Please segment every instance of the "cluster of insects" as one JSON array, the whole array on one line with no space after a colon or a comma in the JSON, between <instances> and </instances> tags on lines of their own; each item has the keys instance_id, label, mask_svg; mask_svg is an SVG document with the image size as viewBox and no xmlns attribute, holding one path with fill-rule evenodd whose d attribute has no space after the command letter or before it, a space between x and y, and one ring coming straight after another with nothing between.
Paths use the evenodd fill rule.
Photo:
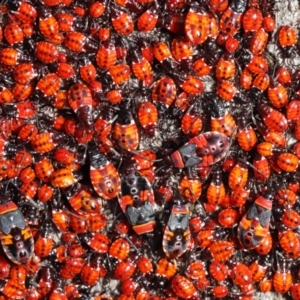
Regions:
<instances>
[{"instance_id":1,"label":"cluster of insects","mask_svg":"<svg viewBox=\"0 0 300 300\"><path fill-rule=\"evenodd\" d=\"M228 299L251 300L259 293L275 292L295 300L300 300L300 201L300 99L299 72L290 62L298 58L300 50L297 25L276 26L275 0L9 0L0 2L0 243L0 299L53 300L123 300ZM275 52L269 50L269 45L275 46Z\"/></svg>"}]
</instances>

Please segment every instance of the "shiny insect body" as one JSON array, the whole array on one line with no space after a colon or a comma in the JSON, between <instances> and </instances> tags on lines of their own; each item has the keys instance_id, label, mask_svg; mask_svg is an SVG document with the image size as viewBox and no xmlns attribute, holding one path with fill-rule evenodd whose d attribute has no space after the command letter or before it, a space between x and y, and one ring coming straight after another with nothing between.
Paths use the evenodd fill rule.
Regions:
<instances>
[{"instance_id":1,"label":"shiny insect body","mask_svg":"<svg viewBox=\"0 0 300 300\"><path fill-rule=\"evenodd\" d=\"M241 244L247 249L253 249L258 247L262 243L269 231L270 222L272 207L272 200L273 196L271 193L267 193L263 196L259 196L255 201L246 214L242 219L239 224L238 229L238 237Z\"/></svg>"},{"instance_id":2,"label":"shiny insect body","mask_svg":"<svg viewBox=\"0 0 300 300\"><path fill-rule=\"evenodd\" d=\"M197 44L201 44L205 42L209 36L210 26L210 21L207 12L200 7L196 4L194 4L190 9L186 17L185 24L185 32L187 37L192 43Z\"/></svg>"},{"instance_id":3,"label":"shiny insect body","mask_svg":"<svg viewBox=\"0 0 300 300\"><path fill-rule=\"evenodd\" d=\"M92 119L92 103L93 101L91 93L89 88L85 85L81 83L77 83L72 86L68 92L68 99L70 107L73 109L77 116L80 121L87 126L91 126L93 122Z\"/></svg>"},{"instance_id":4,"label":"shiny insect body","mask_svg":"<svg viewBox=\"0 0 300 300\"><path fill-rule=\"evenodd\" d=\"M191 139L183 146L178 150L174 152L171 156L171 162L174 167L179 168L185 168L192 167L196 165L203 167L210 166L216 163L226 156L229 150L230 146L230 140L225 134L214 131L209 131L196 136Z\"/></svg>"},{"instance_id":5,"label":"shiny insect body","mask_svg":"<svg viewBox=\"0 0 300 300\"><path fill-rule=\"evenodd\" d=\"M150 183L149 182L146 177L142 176L139 172L135 171L135 168L129 166L128 170L123 175L121 179L121 193L119 197L119 201L121 208L135 232L140 235L153 232L155 225L155 210L154 193Z\"/></svg>"},{"instance_id":6,"label":"shiny insect body","mask_svg":"<svg viewBox=\"0 0 300 300\"><path fill-rule=\"evenodd\" d=\"M189 216L189 205L180 203L183 201L177 200L173 206L171 212L168 222L164 231L163 240L163 249L167 257L174 259L175 258L179 257L185 253L187 249L188 245L190 241Z\"/></svg>"},{"instance_id":7,"label":"shiny insect body","mask_svg":"<svg viewBox=\"0 0 300 300\"><path fill-rule=\"evenodd\" d=\"M90 171L90 176L92 184L95 190L99 196L106 200L110 200L117 196L120 191L121 183L119 173L115 167L104 155L97 151L91 150L90 153L91 162Z\"/></svg>"},{"instance_id":8,"label":"shiny insect body","mask_svg":"<svg viewBox=\"0 0 300 300\"><path fill-rule=\"evenodd\" d=\"M0 238L3 249L8 258L13 262L17 264L26 264L33 254L34 243L30 228L26 223L24 217L21 212L16 205L8 196L2 195L0 199L1 200L0 207Z\"/></svg>"},{"instance_id":9,"label":"shiny insect body","mask_svg":"<svg viewBox=\"0 0 300 300\"><path fill-rule=\"evenodd\" d=\"M123 151L131 151L136 150L139 144L139 133L138 128L132 115L129 111L125 111L120 115L119 115L115 124L112 131L114 141L117 147L118 146Z\"/></svg>"},{"instance_id":10,"label":"shiny insect body","mask_svg":"<svg viewBox=\"0 0 300 300\"><path fill-rule=\"evenodd\" d=\"M233 35L237 33L241 26L241 23L242 15L246 9L247 1L245 0L233 0L223 14L220 21L220 31L228 35Z\"/></svg>"}]
</instances>

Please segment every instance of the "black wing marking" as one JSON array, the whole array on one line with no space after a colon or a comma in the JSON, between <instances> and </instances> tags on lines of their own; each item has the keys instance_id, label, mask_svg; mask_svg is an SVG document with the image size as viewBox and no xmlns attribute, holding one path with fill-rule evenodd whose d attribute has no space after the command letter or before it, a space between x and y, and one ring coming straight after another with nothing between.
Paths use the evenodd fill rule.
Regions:
<instances>
[{"instance_id":1,"label":"black wing marking","mask_svg":"<svg viewBox=\"0 0 300 300\"><path fill-rule=\"evenodd\" d=\"M180 148L179 151L181 155L184 162L185 167L191 167L196 165L200 163L202 159L195 155L195 153L197 146L196 144L187 144Z\"/></svg>"},{"instance_id":2,"label":"black wing marking","mask_svg":"<svg viewBox=\"0 0 300 300\"><path fill-rule=\"evenodd\" d=\"M271 210L266 210L262 211L259 215L259 220L262 227L264 227L270 223L271 214Z\"/></svg>"},{"instance_id":3,"label":"black wing marking","mask_svg":"<svg viewBox=\"0 0 300 300\"><path fill-rule=\"evenodd\" d=\"M258 217L258 213L257 206L255 203L249 210L247 214L247 219L251 220L255 218L256 217Z\"/></svg>"},{"instance_id":4,"label":"black wing marking","mask_svg":"<svg viewBox=\"0 0 300 300\"><path fill-rule=\"evenodd\" d=\"M26 227L26 223L24 217L21 212L22 211L18 210L18 209L4 214L0 216L0 230L6 235L8 235L10 232L12 228L16 227L22 230Z\"/></svg>"},{"instance_id":5,"label":"black wing marking","mask_svg":"<svg viewBox=\"0 0 300 300\"><path fill-rule=\"evenodd\" d=\"M177 229L182 229L184 232L188 227L189 223L189 219L188 215L176 214L171 214L171 215L168 222L168 227L169 227L171 231L175 231Z\"/></svg>"}]
</instances>

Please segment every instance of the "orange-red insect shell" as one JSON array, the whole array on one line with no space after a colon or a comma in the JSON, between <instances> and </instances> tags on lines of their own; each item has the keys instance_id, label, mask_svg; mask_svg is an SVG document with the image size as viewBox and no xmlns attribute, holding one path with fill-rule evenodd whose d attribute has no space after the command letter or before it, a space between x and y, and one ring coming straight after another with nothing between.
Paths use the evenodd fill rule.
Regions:
<instances>
[{"instance_id":1,"label":"orange-red insect shell","mask_svg":"<svg viewBox=\"0 0 300 300\"><path fill-rule=\"evenodd\" d=\"M270 79L268 74L258 74L254 79L253 81L252 88L255 88L262 92L266 90L269 87Z\"/></svg>"},{"instance_id":2,"label":"orange-red insect shell","mask_svg":"<svg viewBox=\"0 0 300 300\"><path fill-rule=\"evenodd\" d=\"M228 276L228 267L223 263L216 260L214 260L209 266L209 272L212 277L217 281L220 282L224 281Z\"/></svg>"},{"instance_id":3,"label":"orange-red insect shell","mask_svg":"<svg viewBox=\"0 0 300 300\"><path fill-rule=\"evenodd\" d=\"M54 73L49 73L40 79L37 85L37 88L43 92L46 96L51 96L55 94L58 90L60 86L61 82L61 79Z\"/></svg>"},{"instance_id":4,"label":"orange-red insect shell","mask_svg":"<svg viewBox=\"0 0 300 300\"><path fill-rule=\"evenodd\" d=\"M289 228L294 229L296 229L300 224L300 216L298 212L294 210L290 209L285 209L283 214L281 218L281 222L286 226Z\"/></svg>"},{"instance_id":5,"label":"orange-red insect shell","mask_svg":"<svg viewBox=\"0 0 300 300\"><path fill-rule=\"evenodd\" d=\"M267 45L269 38L269 37L266 31L262 28L259 29L259 30L255 32L254 36L252 37L250 41L250 45L249 49L253 55L261 55L264 51Z\"/></svg>"},{"instance_id":6,"label":"orange-red insect shell","mask_svg":"<svg viewBox=\"0 0 300 300\"><path fill-rule=\"evenodd\" d=\"M14 23L10 23L5 26L4 33L5 38L8 44L13 45L17 43L22 43L24 39L24 35L22 30L18 24Z\"/></svg>"},{"instance_id":7,"label":"orange-red insect shell","mask_svg":"<svg viewBox=\"0 0 300 300\"><path fill-rule=\"evenodd\" d=\"M291 272L288 270L284 272L276 271L273 278L273 284L275 291L281 294L283 294L287 292L291 287L293 282L293 278Z\"/></svg>"},{"instance_id":8,"label":"orange-red insect shell","mask_svg":"<svg viewBox=\"0 0 300 300\"><path fill-rule=\"evenodd\" d=\"M264 17L263 22L263 27L267 32L271 32L274 31L275 27L276 27L276 23L275 18L270 14L268 14Z\"/></svg>"},{"instance_id":9,"label":"orange-red insect shell","mask_svg":"<svg viewBox=\"0 0 300 300\"><path fill-rule=\"evenodd\" d=\"M138 108L138 118L140 123L144 129L146 133L150 136L154 136L155 130L157 126L158 118L158 113L157 109L153 103L147 101L140 104Z\"/></svg>"},{"instance_id":10,"label":"orange-red insect shell","mask_svg":"<svg viewBox=\"0 0 300 300\"><path fill-rule=\"evenodd\" d=\"M185 176L180 180L179 187L180 193L184 199L185 199L189 202L193 203L197 201L201 194L202 190L202 184L200 180L201 179L194 178L196 179L191 179L186 176Z\"/></svg>"},{"instance_id":11,"label":"orange-red insect shell","mask_svg":"<svg viewBox=\"0 0 300 300\"><path fill-rule=\"evenodd\" d=\"M201 277L205 277L206 276L206 272L205 267L203 263L204 262L197 260L199 261L195 261L189 264L185 273L187 277L188 277L191 279L197 279Z\"/></svg>"},{"instance_id":12,"label":"orange-red insect shell","mask_svg":"<svg viewBox=\"0 0 300 300\"><path fill-rule=\"evenodd\" d=\"M44 182L48 182L49 181L51 176L54 171L54 168L50 160L46 157L43 158L43 159L36 163L35 164L35 172L38 178Z\"/></svg>"},{"instance_id":13,"label":"orange-red insect shell","mask_svg":"<svg viewBox=\"0 0 300 300\"><path fill-rule=\"evenodd\" d=\"M198 76L204 76L209 74L211 70L212 67L205 63L205 62L204 58L197 59L199 60L194 61L193 65L192 65L194 70L197 72Z\"/></svg>"},{"instance_id":14,"label":"orange-red insect shell","mask_svg":"<svg viewBox=\"0 0 300 300\"><path fill-rule=\"evenodd\" d=\"M276 74L277 81L283 85L290 85L292 80L291 72L288 68L284 67L279 67L276 71L275 76Z\"/></svg>"},{"instance_id":15,"label":"orange-red insect shell","mask_svg":"<svg viewBox=\"0 0 300 300\"><path fill-rule=\"evenodd\" d=\"M120 261L122 261L126 259L129 254L130 248L130 246L128 242L123 238L117 238L111 245L109 251L109 255L114 258Z\"/></svg>"},{"instance_id":16,"label":"orange-red insect shell","mask_svg":"<svg viewBox=\"0 0 300 300\"><path fill-rule=\"evenodd\" d=\"M137 24L138 30L142 32L148 32L152 30L156 25L158 20L159 14L159 13L155 5L154 5L151 7L142 14L139 18Z\"/></svg>"},{"instance_id":17,"label":"orange-red insect shell","mask_svg":"<svg viewBox=\"0 0 300 300\"><path fill-rule=\"evenodd\" d=\"M23 64L19 64L14 68L13 73L13 77L15 81L21 84L26 84L28 83L37 76L37 74L34 68L33 64L29 63L21 63Z\"/></svg>"},{"instance_id":18,"label":"orange-red insect shell","mask_svg":"<svg viewBox=\"0 0 300 300\"><path fill-rule=\"evenodd\" d=\"M281 47L285 47L294 46L297 42L297 33L294 27L292 27L287 25L285 26L280 27L278 35L278 41Z\"/></svg>"},{"instance_id":19,"label":"orange-red insect shell","mask_svg":"<svg viewBox=\"0 0 300 300\"><path fill-rule=\"evenodd\" d=\"M208 37L209 35L210 24L210 20L208 14L195 5L191 7L186 17L185 22L185 32L188 39L193 43L198 45L204 43Z\"/></svg>"},{"instance_id":20,"label":"orange-red insect shell","mask_svg":"<svg viewBox=\"0 0 300 300\"><path fill-rule=\"evenodd\" d=\"M236 66L234 60L232 59L226 59L223 57L221 57L218 61L216 65L215 74L217 78L219 81L231 79L235 74L236 70Z\"/></svg>"},{"instance_id":21,"label":"orange-red insect shell","mask_svg":"<svg viewBox=\"0 0 300 300\"><path fill-rule=\"evenodd\" d=\"M178 37L174 39L173 39L171 47L171 52L173 56L176 60L180 61L183 59L187 59L192 57L194 53L194 48L192 44L187 38L182 37Z\"/></svg>"},{"instance_id":22,"label":"orange-red insect shell","mask_svg":"<svg viewBox=\"0 0 300 300\"><path fill-rule=\"evenodd\" d=\"M222 210L218 215L218 220L221 225L226 228L231 228L238 222L239 214L237 210L229 208Z\"/></svg>"},{"instance_id":23,"label":"orange-red insect shell","mask_svg":"<svg viewBox=\"0 0 300 300\"><path fill-rule=\"evenodd\" d=\"M90 176L92 184L98 195L106 200L110 200L117 196L120 191L121 186L121 182L120 178L119 173L113 164L106 159L101 153L96 153L91 154L91 159Z\"/></svg>"},{"instance_id":24,"label":"orange-red insect shell","mask_svg":"<svg viewBox=\"0 0 300 300\"><path fill-rule=\"evenodd\" d=\"M83 33L74 31L71 31L66 34L64 41L65 46L70 50L76 52L83 52L84 50L85 43L87 42L87 38Z\"/></svg>"},{"instance_id":25,"label":"orange-red insect shell","mask_svg":"<svg viewBox=\"0 0 300 300\"><path fill-rule=\"evenodd\" d=\"M295 259L299 257L300 255L300 242L298 237L297 234L290 229L287 230L281 234L280 232L279 235L279 243L282 248L285 252L285 255L288 257Z\"/></svg>"},{"instance_id":26,"label":"orange-red insect shell","mask_svg":"<svg viewBox=\"0 0 300 300\"><path fill-rule=\"evenodd\" d=\"M233 83L229 81L223 80L225 81L220 82L217 87L216 90L217 94L225 101L232 101L233 99L233 98L237 92L237 89Z\"/></svg>"},{"instance_id":27,"label":"orange-red insect shell","mask_svg":"<svg viewBox=\"0 0 300 300\"><path fill-rule=\"evenodd\" d=\"M253 75L249 70L248 68L244 68L240 76L240 83L241 87L247 90L251 88L253 80Z\"/></svg>"},{"instance_id":28,"label":"orange-red insect shell","mask_svg":"<svg viewBox=\"0 0 300 300\"><path fill-rule=\"evenodd\" d=\"M124 64L117 64L110 68L108 74L110 74L111 77L115 84L119 85L123 84L129 80L130 76L130 68L128 65Z\"/></svg>"},{"instance_id":29,"label":"orange-red insect shell","mask_svg":"<svg viewBox=\"0 0 300 300\"><path fill-rule=\"evenodd\" d=\"M235 247L233 243L229 241L221 240L220 241L216 241L212 243L209 247L211 254L215 260L222 262L227 260L233 255Z\"/></svg>"},{"instance_id":30,"label":"orange-red insect shell","mask_svg":"<svg viewBox=\"0 0 300 300\"><path fill-rule=\"evenodd\" d=\"M299 160L298 157L290 153L283 153L278 156L277 161L278 166L284 171L289 172L296 172L297 169L299 164Z\"/></svg>"},{"instance_id":31,"label":"orange-red insect shell","mask_svg":"<svg viewBox=\"0 0 300 300\"><path fill-rule=\"evenodd\" d=\"M53 172L51 178L51 184L56 187L62 188L66 188L72 185L78 181L72 172L72 170L65 168L62 169L59 169Z\"/></svg>"},{"instance_id":32,"label":"orange-red insect shell","mask_svg":"<svg viewBox=\"0 0 300 300\"><path fill-rule=\"evenodd\" d=\"M255 132L251 125L246 125L245 127L239 128L237 136L237 141L240 147L245 151L251 151L255 146L257 142L257 137Z\"/></svg>"},{"instance_id":33,"label":"orange-red insect shell","mask_svg":"<svg viewBox=\"0 0 300 300\"><path fill-rule=\"evenodd\" d=\"M237 264L231 271L230 275L235 284L239 286L244 286L252 283L252 274L250 270L245 264L241 263L237 263Z\"/></svg>"},{"instance_id":34,"label":"orange-red insect shell","mask_svg":"<svg viewBox=\"0 0 300 300\"><path fill-rule=\"evenodd\" d=\"M187 278L186 277L181 275L176 275L172 280L172 288L175 294L179 297L183 299L188 299L192 297L192 296L196 294L196 289L192 282Z\"/></svg>"},{"instance_id":35,"label":"orange-red insect shell","mask_svg":"<svg viewBox=\"0 0 300 300\"><path fill-rule=\"evenodd\" d=\"M108 40L103 43L103 44L99 46L98 51L96 55L96 60L97 64L101 69L108 70L113 66L114 66L117 60L117 54L115 45L113 41L112 40Z\"/></svg>"},{"instance_id":36,"label":"orange-red insect shell","mask_svg":"<svg viewBox=\"0 0 300 300\"><path fill-rule=\"evenodd\" d=\"M268 98L272 105L277 108L282 108L286 106L288 102L288 98L289 98L287 89L281 84L279 83L278 82L275 86L269 87L267 92L268 94Z\"/></svg>"},{"instance_id":37,"label":"orange-red insect shell","mask_svg":"<svg viewBox=\"0 0 300 300\"><path fill-rule=\"evenodd\" d=\"M117 32L122 35L128 35L132 33L134 29L134 23L130 14L123 12L120 11L116 13L117 14L112 13L112 25Z\"/></svg>"},{"instance_id":38,"label":"orange-red insect shell","mask_svg":"<svg viewBox=\"0 0 300 300\"><path fill-rule=\"evenodd\" d=\"M53 63L57 61L59 53L55 45L45 41L41 41L36 43L36 55L39 60L45 63Z\"/></svg>"},{"instance_id":39,"label":"orange-red insect shell","mask_svg":"<svg viewBox=\"0 0 300 300\"><path fill-rule=\"evenodd\" d=\"M259 9L252 7L251 7L244 12L242 19L242 24L243 28L246 33L248 32L257 31L261 28L262 24L263 18L261 11Z\"/></svg>"},{"instance_id":40,"label":"orange-red insect shell","mask_svg":"<svg viewBox=\"0 0 300 300\"><path fill-rule=\"evenodd\" d=\"M153 87L152 92L152 98L153 102L158 104L156 105L160 106L162 105L167 108L172 104L176 97L176 86L174 82L171 78L167 77L162 77L157 81Z\"/></svg>"},{"instance_id":41,"label":"orange-red insect shell","mask_svg":"<svg viewBox=\"0 0 300 300\"><path fill-rule=\"evenodd\" d=\"M225 34L228 35L233 35L240 29L241 25L241 21L242 13L240 12L236 12L229 6L222 15L221 19L220 20L220 31Z\"/></svg>"}]
</instances>

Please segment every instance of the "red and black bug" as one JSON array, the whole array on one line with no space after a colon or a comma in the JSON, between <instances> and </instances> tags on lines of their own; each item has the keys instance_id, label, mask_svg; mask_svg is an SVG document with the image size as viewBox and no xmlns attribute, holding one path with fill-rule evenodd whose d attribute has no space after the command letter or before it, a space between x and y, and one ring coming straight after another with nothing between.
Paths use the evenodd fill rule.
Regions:
<instances>
[{"instance_id":1,"label":"red and black bug","mask_svg":"<svg viewBox=\"0 0 300 300\"><path fill-rule=\"evenodd\" d=\"M239 29L240 29L241 25L242 14L244 13L246 9L247 1L243 0L235 0L230 3L230 4L228 8L224 11L220 20L220 31L228 35L232 35L236 34Z\"/></svg>"},{"instance_id":2,"label":"red and black bug","mask_svg":"<svg viewBox=\"0 0 300 300\"><path fill-rule=\"evenodd\" d=\"M287 25L285 26L280 27L278 34L278 42L284 58L286 58L290 57L295 54L295 47L297 43L297 33L295 28Z\"/></svg>"},{"instance_id":3,"label":"red and black bug","mask_svg":"<svg viewBox=\"0 0 300 300\"><path fill-rule=\"evenodd\" d=\"M158 21L159 15L159 11L155 4L151 7L142 14L140 16L137 23L138 30L144 32L148 32L154 29Z\"/></svg>"},{"instance_id":4,"label":"red and black bug","mask_svg":"<svg viewBox=\"0 0 300 300\"><path fill-rule=\"evenodd\" d=\"M177 73L178 72L174 72L171 74L177 84L182 88L185 93L192 95L199 95L203 93L205 86L202 80L195 76L191 75L185 75L187 74L183 72Z\"/></svg>"},{"instance_id":5,"label":"red and black bug","mask_svg":"<svg viewBox=\"0 0 300 300\"><path fill-rule=\"evenodd\" d=\"M251 151L255 146L257 142L257 136L252 126L248 123L247 118L242 116L239 121L239 127L237 135L237 141L240 147L245 151Z\"/></svg>"},{"instance_id":6,"label":"red and black bug","mask_svg":"<svg viewBox=\"0 0 300 300\"><path fill-rule=\"evenodd\" d=\"M181 203L183 201L177 198L174 202L168 222L164 231L163 240L163 249L167 257L173 259L182 256L186 251L190 242L189 216L189 205Z\"/></svg>"},{"instance_id":7,"label":"red and black bug","mask_svg":"<svg viewBox=\"0 0 300 300\"><path fill-rule=\"evenodd\" d=\"M124 260L128 257L130 250L130 245L126 239L124 238L118 238L112 243L110 247L109 252L110 257L111 257L119 261L123 261Z\"/></svg>"},{"instance_id":8,"label":"red and black bug","mask_svg":"<svg viewBox=\"0 0 300 300\"><path fill-rule=\"evenodd\" d=\"M20 1L14 1L16 0L12 1L8 2L10 3L6 3L7 7L10 11L16 18L22 22L27 23L34 23L38 15L37 11L34 6L29 3Z\"/></svg>"},{"instance_id":9,"label":"red and black bug","mask_svg":"<svg viewBox=\"0 0 300 300\"><path fill-rule=\"evenodd\" d=\"M156 81L155 83L152 90L152 99L155 105L157 106L158 110L161 114L165 112L172 104L174 101L176 97L176 86L174 82L171 78L167 77L163 77Z\"/></svg>"},{"instance_id":10,"label":"red and black bug","mask_svg":"<svg viewBox=\"0 0 300 300\"><path fill-rule=\"evenodd\" d=\"M126 110L121 113L118 117L112 131L114 141L117 147L121 149L124 153L124 149L126 151L132 151L136 150L139 144L139 133L138 128L132 115L131 112L126 109Z\"/></svg>"},{"instance_id":11,"label":"red and black bug","mask_svg":"<svg viewBox=\"0 0 300 300\"><path fill-rule=\"evenodd\" d=\"M151 64L150 63L147 59L145 59L139 51L140 50L133 50L132 53L132 69L135 76L140 80L147 86L151 85L154 79L153 77Z\"/></svg>"},{"instance_id":12,"label":"red and black bug","mask_svg":"<svg viewBox=\"0 0 300 300\"><path fill-rule=\"evenodd\" d=\"M25 285L24 285L17 281L10 279L4 281L2 286L0 289L1 293L7 297L19 298L20 299L24 298L26 294L26 290Z\"/></svg>"},{"instance_id":13,"label":"red and black bug","mask_svg":"<svg viewBox=\"0 0 300 300\"><path fill-rule=\"evenodd\" d=\"M257 56L261 55L264 51L267 45L269 38L269 37L265 29L261 28L259 30L255 32L254 36L251 38L249 50L250 50L252 54Z\"/></svg>"},{"instance_id":14,"label":"red and black bug","mask_svg":"<svg viewBox=\"0 0 300 300\"><path fill-rule=\"evenodd\" d=\"M152 50L155 57L160 63L166 72L168 72L172 73L177 65L178 64L174 59L169 48L167 44L163 42L158 42L153 45Z\"/></svg>"},{"instance_id":15,"label":"red and black bug","mask_svg":"<svg viewBox=\"0 0 300 300\"><path fill-rule=\"evenodd\" d=\"M171 162L174 167L179 168L185 168L192 167L198 165L203 167L212 165L216 163L226 156L229 150L230 146L230 139L225 135L216 131L210 131L196 136L191 139L183 146L178 150L174 152L171 156Z\"/></svg>"},{"instance_id":16,"label":"red and black bug","mask_svg":"<svg viewBox=\"0 0 300 300\"><path fill-rule=\"evenodd\" d=\"M194 105L190 106L190 107L186 112L182 118L181 123L181 128L183 132L184 133L191 138L199 134L202 128L203 121L202 112L202 105L199 103L195 103Z\"/></svg>"},{"instance_id":17,"label":"red and black bug","mask_svg":"<svg viewBox=\"0 0 300 300\"><path fill-rule=\"evenodd\" d=\"M115 30L121 35L128 35L132 33L134 29L134 23L130 14L121 10L118 7L112 6L111 11L112 9L111 15L112 25Z\"/></svg>"},{"instance_id":18,"label":"red and black bug","mask_svg":"<svg viewBox=\"0 0 300 300\"><path fill-rule=\"evenodd\" d=\"M24 37L22 30L18 24L14 23L9 23L11 24L7 24L4 29L4 36L8 44L12 45L20 43L23 43Z\"/></svg>"},{"instance_id":19,"label":"red and black bug","mask_svg":"<svg viewBox=\"0 0 300 300\"><path fill-rule=\"evenodd\" d=\"M229 53L225 53L223 56L218 59L216 64L215 73L216 76L219 81L228 80L232 79L232 77L234 77L236 70L236 64L233 58L233 55Z\"/></svg>"},{"instance_id":20,"label":"red and black bug","mask_svg":"<svg viewBox=\"0 0 300 300\"><path fill-rule=\"evenodd\" d=\"M93 286L99 279L100 278L105 276L106 274L106 270L103 265L103 260L101 254L97 253L93 253L90 258L88 263L83 267L81 274L81 276L83 283L89 286Z\"/></svg>"},{"instance_id":21,"label":"red and black bug","mask_svg":"<svg viewBox=\"0 0 300 300\"><path fill-rule=\"evenodd\" d=\"M50 254L52 250L54 245L54 241L52 237L53 231L52 224L49 219L48 221L47 218L39 230L38 235L35 242L34 248L35 254L39 257L46 257Z\"/></svg>"},{"instance_id":22,"label":"red and black bug","mask_svg":"<svg viewBox=\"0 0 300 300\"><path fill-rule=\"evenodd\" d=\"M89 127L93 124L92 115L92 102L93 102L91 93L88 87L85 85L81 83L77 83L70 88L68 92L68 99L70 107L73 109L77 116L80 121L84 124Z\"/></svg>"},{"instance_id":23,"label":"red and black bug","mask_svg":"<svg viewBox=\"0 0 300 300\"><path fill-rule=\"evenodd\" d=\"M94 66L88 58L84 58L80 61L79 70L80 76L85 82L90 83L94 81L95 81L97 74L95 66Z\"/></svg>"},{"instance_id":24,"label":"red and black bug","mask_svg":"<svg viewBox=\"0 0 300 300\"><path fill-rule=\"evenodd\" d=\"M198 174L192 170L188 168L187 175L181 177L180 181L179 186L180 195L182 196L183 200L189 203L194 203L198 200L201 195L202 191L202 183Z\"/></svg>"},{"instance_id":25,"label":"red and black bug","mask_svg":"<svg viewBox=\"0 0 300 300\"><path fill-rule=\"evenodd\" d=\"M242 19L242 26L245 32L247 33L251 32L255 32L259 30L262 27L263 17L262 13L259 8L253 7L249 7L244 13Z\"/></svg>"},{"instance_id":26,"label":"red and black bug","mask_svg":"<svg viewBox=\"0 0 300 300\"><path fill-rule=\"evenodd\" d=\"M117 60L117 55L114 38L113 40L112 36L111 38L107 39L103 44L99 46L98 51L96 55L96 60L97 64L101 69L108 70L113 66L114 66Z\"/></svg>"},{"instance_id":27,"label":"red and black bug","mask_svg":"<svg viewBox=\"0 0 300 300\"><path fill-rule=\"evenodd\" d=\"M286 118L282 113L277 110L276 110L265 104L262 103L258 105L258 110L259 112L262 117L265 124L270 130L281 132L285 131L288 127L288 124Z\"/></svg>"},{"instance_id":28,"label":"red and black bug","mask_svg":"<svg viewBox=\"0 0 300 300\"><path fill-rule=\"evenodd\" d=\"M90 156L90 176L92 184L94 188L98 195L106 200L110 200L117 196L120 191L121 187L120 175L115 167L104 155L94 149L89 152Z\"/></svg>"},{"instance_id":29,"label":"red and black bug","mask_svg":"<svg viewBox=\"0 0 300 300\"><path fill-rule=\"evenodd\" d=\"M73 209L78 213L84 215L92 215L100 213L102 207L100 201L100 199L95 197L89 187L77 183L65 192L68 200Z\"/></svg>"},{"instance_id":30,"label":"red and black bug","mask_svg":"<svg viewBox=\"0 0 300 300\"><path fill-rule=\"evenodd\" d=\"M210 122L212 131L216 131L226 135L226 136L231 137L236 130L237 126L235 121L232 115L226 111L222 101L217 97L213 96L211 102L212 109L211 120Z\"/></svg>"},{"instance_id":31,"label":"red and black bug","mask_svg":"<svg viewBox=\"0 0 300 300\"><path fill-rule=\"evenodd\" d=\"M201 44L205 42L209 36L210 30L210 20L207 12L201 7L196 3L194 3L189 10L189 11L186 17L185 24L185 32L187 37L192 43L197 44Z\"/></svg>"},{"instance_id":32,"label":"red and black bug","mask_svg":"<svg viewBox=\"0 0 300 300\"><path fill-rule=\"evenodd\" d=\"M247 249L253 249L257 247L261 244L268 233L270 224L271 215L273 200L273 193L268 192L263 196L259 196L252 205L246 214L242 219L239 224L238 229L238 236L239 240L243 246Z\"/></svg>"},{"instance_id":33,"label":"red and black bug","mask_svg":"<svg viewBox=\"0 0 300 300\"><path fill-rule=\"evenodd\" d=\"M90 5L89 10L89 14L94 18L98 18L105 12L106 6L106 1L95 1Z\"/></svg>"},{"instance_id":34,"label":"red and black bug","mask_svg":"<svg viewBox=\"0 0 300 300\"><path fill-rule=\"evenodd\" d=\"M93 53L97 51L98 47L96 44L94 44L92 40L83 33L78 31L72 31L67 33L63 41L64 41L64 45L70 50L74 52L79 52L77 53L84 52Z\"/></svg>"},{"instance_id":35,"label":"red and black bug","mask_svg":"<svg viewBox=\"0 0 300 300\"><path fill-rule=\"evenodd\" d=\"M139 104L138 111L138 118L140 123L144 129L146 134L152 137L154 136L156 128L158 127L157 122L158 124L158 114L156 106L151 102L147 101Z\"/></svg>"},{"instance_id":36,"label":"red and black bug","mask_svg":"<svg viewBox=\"0 0 300 300\"><path fill-rule=\"evenodd\" d=\"M220 203L224 200L226 192L225 187L223 180L221 171L220 170L216 170L213 175L210 183L208 187L206 196L208 203L212 205L216 205Z\"/></svg>"},{"instance_id":37,"label":"red and black bug","mask_svg":"<svg viewBox=\"0 0 300 300\"><path fill-rule=\"evenodd\" d=\"M45 63L53 63L57 61L59 54L58 50L56 46L50 43L45 41L40 41L42 42L37 42L35 46L35 51L37 58L41 61Z\"/></svg>"},{"instance_id":38,"label":"red and black bug","mask_svg":"<svg viewBox=\"0 0 300 300\"><path fill-rule=\"evenodd\" d=\"M27 84L33 79L38 76L37 75L37 74L32 63L21 63L16 66L13 71L13 77L15 81L21 84Z\"/></svg>"},{"instance_id":39,"label":"red and black bug","mask_svg":"<svg viewBox=\"0 0 300 300\"><path fill-rule=\"evenodd\" d=\"M188 299L192 297L197 295L197 291L195 287L192 282L187 278L184 276L180 275L176 275L172 280L172 288L174 292L177 296L182 298L184 299Z\"/></svg>"},{"instance_id":40,"label":"red and black bug","mask_svg":"<svg viewBox=\"0 0 300 300\"><path fill-rule=\"evenodd\" d=\"M156 221L155 220L155 210L154 193L150 183L145 177L141 175L135 170L134 165L130 162L126 163L122 168L126 168L126 172L123 175L121 179L121 193L119 197L119 202L122 210L126 216L129 222L132 226L135 232L140 235L141 234L149 233L153 232Z\"/></svg>"},{"instance_id":41,"label":"red and black bug","mask_svg":"<svg viewBox=\"0 0 300 300\"><path fill-rule=\"evenodd\" d=\"M276 272L274 273L273 280L273 284L275 291L281 294L285 293L289 290L292 285L293 281L293 276L292 276L290 264L282 254L278 252L276 252Z\"/></svg>"},{"instance_id":42,"label":"red and black bug","mask_svg":"<svg viewBox=\"0 0 300 300\"><path fill-rule=\"evenodd\" d=\"M123 281L130 278L133 274L136 268L136 264L135 264L129 260L125 261L120 261L114 270L114 275L116 279Z\"/></svg>"},{"instance_id":43,"label":"red and black bug","mask_svg":"<svg viewBox=\"0 0 300 300\"><path fill-rule=\"evenodd\" d=\"M17 264L23 264L27 263L33 254L33 246L34 244L32 235L30 229L26 223L25 219L21 212L13 201L7 196L3 195L1 196L0 215L0 238L3 249L8 258L13 262Z\"/></svg>"}]
</instances>

